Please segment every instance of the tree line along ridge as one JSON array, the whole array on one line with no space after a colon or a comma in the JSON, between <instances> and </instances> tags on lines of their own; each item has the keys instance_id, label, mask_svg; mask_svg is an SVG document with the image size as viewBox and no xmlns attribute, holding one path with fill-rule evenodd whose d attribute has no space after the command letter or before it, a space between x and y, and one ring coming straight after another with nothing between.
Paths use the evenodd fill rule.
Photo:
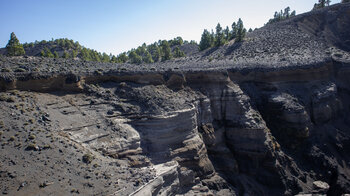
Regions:
<instances>
[{"instance_id":1,"label":"tree line along ridge","mask_svg":"<svg viewBox=\"0 0 350 196\"><path fill-rule=\"evenodd\" d=\"M44 40L21 44L13 31L11 34L10 39L6 46L6 55L11 56L21 56L26 54L32 56L39 56L51 58L78 58L87 61L118 63L131 63L135 64L160 62L176 58L186 57L185 52L181 49L183 45L189 44L194 46L201 51L214 47L219 47L226 44L232 40L235 42L243 42L247 32L253 32L251 28L247 31L244 27L242 19L240 17L237 22L232 22L231 29L227 26L223 29L219 22L217 25L214 32L212 29L210 33L206 28L203 32L199 44L194 41L184 41L181 36L170 40L160 40L149 45L143 44L126 52L123 52L116 56L111 54L102 53L92 49L87 48L72 40L66 38L54 39L48 41ZM295 10L291 12L290 6L279 12L276 11L273 17L264 25L267 25L288 19L295 16L296 14ZM330 5L331 0L318 0L318 3L314 4L313 10L322 8ZM348 3L350 0L342 0L342 3Z\"/></svg>"}]
</instances>

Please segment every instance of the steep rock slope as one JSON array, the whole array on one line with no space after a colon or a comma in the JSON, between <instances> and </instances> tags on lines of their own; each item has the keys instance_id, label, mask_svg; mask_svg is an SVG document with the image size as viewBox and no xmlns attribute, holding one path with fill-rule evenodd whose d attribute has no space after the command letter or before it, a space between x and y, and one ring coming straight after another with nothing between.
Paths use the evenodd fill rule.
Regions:
<instances>
[{"instance_id":1,"label":"steep rock slope","mask_svg":"<svg viewBox=\"0 0 350 196\"><path fill-rule=\"evenodd\" d=\"M249 35L243 44L233 43L179 60L146 66L106 64L96 64L89 62L39 58L2 58L1 89L1 161L0 170L2 194L19 195L73 194L126 195L293 195L306 193L339 195L350 192L350 159L350 121L349 117L350 101L350 56L347 48L349 17L350 4L342 4L302 15L286 21L264 27ZM210 62L206 59L213 56L217 58Z\"/></svg>"}]
</instances>

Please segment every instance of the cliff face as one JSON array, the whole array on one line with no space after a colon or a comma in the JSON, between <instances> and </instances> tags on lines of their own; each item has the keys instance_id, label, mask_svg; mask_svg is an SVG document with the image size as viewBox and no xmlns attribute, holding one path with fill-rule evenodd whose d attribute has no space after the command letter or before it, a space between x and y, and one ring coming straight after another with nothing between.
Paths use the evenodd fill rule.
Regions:
<instances>
[{"instance_id":1,"label":"cliff face","mask_svg":"<svg viewBox=\"0 0 350 196\"><path fill-rule=\"evenodd\" d=\"M308 193L326 190L318 190L312 182L319 181L327 182L330 186L329 193L335 195L349 191L348 159L350 142L349 137L349 82L346 76L349 64L339 64L335 61L312 69L265 72L255 72L252 80L249 74L238 76L236 72L203 72L179 74L150 74L146 77L136 76L129 76L127 80L111 76L82 77L76 82L69 81L70 76L63 78L54 77L45 79L47 83L37 82L17 82L7 83L8 87L24 90L37 90L44 91L62 88L65 93L32 93L37 97L31 100L41 112L50 116L49 131L65 137L102 157L110 159L127 160L128 167L143 168L154 176L134 187L142 186L132 194L141 195L148 193L164 195L205 193L222 194L246 194L259 195ZM286 76L280 79L270 78L271 75ZM47 87L58 83L62 81L63 85ZM1 107L12 107L10 102ZM133 193L132 189L124 194Z\"/></svg>"},{"instance_id":2,"label":"cliff face","mask_svg":"<svg viewBox=\"0 0 350 196\"><path fill-rule=\"evenodd\" d=\"M79 61L75 62L32 58L3 58L3 69L21 67L27 71L22 73L12 72L1 73L1 108L0 121L2 146L0 174L2 181L0 187L3 194L65 194L164 195L292 195L303 193L338 195L350 192L350 120L349 116L350 102L350 56L347 50L348 28L328 22L322 23L324 17L331 15L348 25L349 4L345 4L297 17L279 24L282 30L276 34L283 37L283 31L297 26L295 37L305 35L309 43L300 45L296 51L308 51L312 45L320 47L309 60L297 55L286 61L272 53L269 59L264 52L270 50L266 43L277 43L270 26L260 29L266 40L254 34L247 37L256 40L258 50L251 51L257 56L245 54L253 42L248 41L239 47L235 43L218 49L211 54L230 52L226 57L225 64L219 59L212 64L202 59L190 61L193 66L186 67L181 61L164 63L164 69L151 69L141 66L132 71L110 64L104 65L110 69L99 71L98 66ZM236 64L244 61L236 60L231 65L228 59L234 55L246 55L245 67ZM329 38L321 39L314 36L315 32L333 31ZM254 58L260 59L262 64L249 64ZM69 63L76 63L76 67L67 73ZM283 50L279 56L287 55ZM197 64L202 64L203 68L199 69Z\"/></svg>"}]
</instances>

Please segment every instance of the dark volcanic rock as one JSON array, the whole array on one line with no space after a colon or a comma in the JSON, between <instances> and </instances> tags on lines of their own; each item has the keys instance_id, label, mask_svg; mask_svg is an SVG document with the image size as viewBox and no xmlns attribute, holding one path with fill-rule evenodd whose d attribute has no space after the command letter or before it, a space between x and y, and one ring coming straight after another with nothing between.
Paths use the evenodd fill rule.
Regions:
<instances>
[{"instance_id":1,"label":"dark volcanic rock","mask_svg":"<svg viewBox=\"0 0 350 196\"><path fill-rule=\"evenodd\" d=\"M0 190L3 194L16 195L32 194L39 195L75 194L90 195L276 195L315 194L341 195L350 192L350 91L349 18L350 3L340 4L297 16L275 24L268 25L249 34L243 43L231 42L224 46L199 52L187 45L188 52L192 54L185 58L148 65L136 65L88 62L78 60L25 57L0 57L1 68L0 77L0 140L1 144L0 159Z\"/></svg>"}]
</instances>

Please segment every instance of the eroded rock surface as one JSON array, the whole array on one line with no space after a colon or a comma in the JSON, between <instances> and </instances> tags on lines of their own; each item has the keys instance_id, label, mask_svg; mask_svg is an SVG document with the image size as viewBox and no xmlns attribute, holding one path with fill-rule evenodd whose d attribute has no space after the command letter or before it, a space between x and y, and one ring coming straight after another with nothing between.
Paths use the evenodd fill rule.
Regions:
<instances>
[{"instance_id":1,"label":"eroded rock surface","mask_svg":"<svg viewBox=\"0 0 350 196\"><path fill-rule=\"evenodd\" d=\"M55 195L59 194L106 195L298 195L317 194L340 195L350 192L350 87L350 57L347 46L342 43L348 41L348 28L328 21L320 23L316 19L331 15L348 25L350 4L342 4L302 15L283 22L262 28L249 35L247 41L240 44L231 42L223 47L193 55L181 60L151 65L155 67L108 64L94 64L89 62L27 57L1 57L2 68L0 84L0 139L1 143L0 160L0 190L3 195ZM321 38L316 35L330 31L330 36ZM220 55L211 63L206 58ZM10 72L21 67L25 72Z\"/></svg>"}]
</instances>

